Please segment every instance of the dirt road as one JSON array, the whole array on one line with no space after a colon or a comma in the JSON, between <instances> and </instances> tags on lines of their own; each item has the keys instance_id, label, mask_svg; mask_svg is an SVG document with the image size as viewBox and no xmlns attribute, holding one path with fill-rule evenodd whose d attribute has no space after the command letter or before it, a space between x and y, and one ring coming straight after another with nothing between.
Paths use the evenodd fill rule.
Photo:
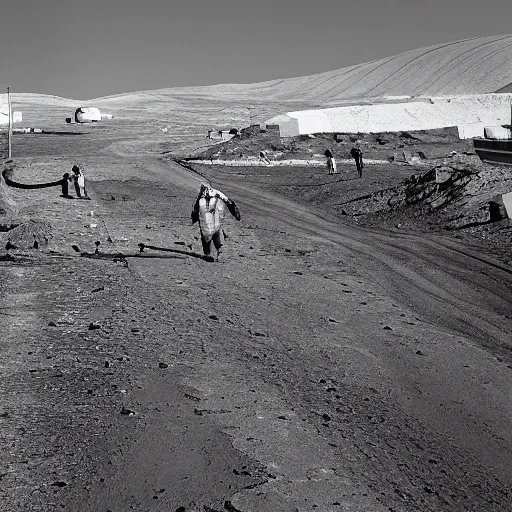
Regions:
<instances>
[{"instance_id":1,"label":"dirt road","mask_svg":"<svg viewBox=\"0 0 512 512\"><path fill-rule=\"evenodd\" d=\"M245 205L272 224L278 223L294 230L311 241L335 244L335 250L343 265L361 277L364 284L405 310L418 321L405 323L415 326L408 333L402 332L393 336L395 343L373 336L361 324L348 338L359 347L358 352L375 358L384 368L397 402L427 430L444 435L485 467L493 468L498 478L510 482L509 458L512 438L507 432L512 416L508 389L510 381L512 336L511 307L512 269L468 247L449 239L367 230L343 225L324 214L255 187L236 182L236 175L227 181L215 176L215 184L234 195L242 197ZM356 379L367 379L366 368ZM363 325L367 321L361 310L360 320ZM395 324L389 329L394 333L397 329ZM446 447L446 455L454 450ZM437 439L438 449L443 443ZM403 335L409 342L400 339Z\"/></svg>"},{"instance_id":2,"label":"dirt road","mask_svg":"<svg viewBox=\"0 0 512 512\"><path fill-rule=\"evenodd\" d=\"M16 371L7 365L14 352L3 352L6 422L14 418L30 437L11 424L8 468L3 473L3 499L11 499L11 510L126 511L194 510L287 511L401 511L512 510L510 460L512 444L511 269L452 240L394 232L371 231L345 225L328 213L275 194L271 185L261 189L243 176L198 167L199 175L150 155L128 155L118 147L88 161L93 201L69 204L40 192L26 212L52 218L57 230L51 246L63 259L59 265L51 253L24 269L11 265L4 283L18 299L3 298L2 311L24 319L23 330L9 331L9 347L22 341L32 357L30 365L48 368L48 347L60 344L50 370L34 372L41 379L21 384L27 356L18 355ZM200 250L197 229L190 226L189 212L199 184L205 177L235 200L242 213L242 222L228 221L228 238L219 264L179 256L156 259L128 257L117 261L77 258L70 246L79 239L81 249L93 252L95 239L101 239L104 253L134 254L138 243ZM61 305L74 312L72 324L61 314L54 327L47 327ZM23 470L22 458L33 461L38 452L42 463ZM90 209L98 227L83 229ZM65 375L69 384L56 386L55 370ZM44 280L54 283L51 297ZM90 322L98 322L101 328L89 330Z\"/></svg>"}]
</instances>

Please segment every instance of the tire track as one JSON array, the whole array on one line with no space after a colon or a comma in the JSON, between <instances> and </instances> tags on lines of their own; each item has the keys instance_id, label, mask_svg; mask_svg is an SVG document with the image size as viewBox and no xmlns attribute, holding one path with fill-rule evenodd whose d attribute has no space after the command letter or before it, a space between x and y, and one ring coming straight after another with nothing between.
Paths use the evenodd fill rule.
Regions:
<instances>
[{"instance_id":1,"label":"tire track","mask_svg":"<svg viewBox=\"0 0 512 512\"><path fill-rule=\"evenodd\" d=\"M453 251L454 241L439 247L435 241L409 235L404 236L365 230L329 222L306 208L279 197L232 183L216 180L223 187L244 198L251 208L259 209L289 225L307 232L313 238L326 240L339 246L341 253L348 257L356 255L365 262L366 273L386 291L435 324L470 337L495 354L505 357L511 357L512 323L503 315L506 310L512 310L512 273L509 269L489 258L477 257L467 250L456 246L457 250ZM466 284L464 272L467 265L467 258L471 258L474 271L470 282ZM462 269L451 276L444 268L450 261ZM424 252L426 245L434 256L427 258ZM436 269L439 273L435 281L430 268ZM454 294L454 284L461 287L458 295ZM488 276L492 276L494 284L488 284Z\"/></svg>"},{"instance_id":2,"label":"tire track","mask_svg":"<svg viewBox=\"0 0 512 512\"><path fill-rule=\"evenodd\" d=\"M424 56L437 51L443 48L460 44L478 38L470 38L472 39L453 42L442 45L437 46L417 56L396 70L385 78L379 82L373 87L365 92L366 96L373 91L378 87L391 78L418 59L423 58Z\"/></svg>"},{"instance_id":3,"label":"tire track","mask_svg":"<svg viewBox=\"0 0 512 512\"><path fill-rule=\"evenodd\" d=\"M461 61L458 65L459 66L467 60L471 58L472 54L476 49L476 53L479 53L486 45L494 44L499 41L510 38L512 36L505 36L505 37L483 43L474 47L467 51L457 55L436 69L436 74L440 74L442 69L447 67L450 63L455 61L466 55ZM446 76L446 73L442 74L433 81L430 81L433 77L432 74L429 78L429 83L425 83L425 90L427 90L435 84ZM485 55L481 60L483 60L488 55ZM507 45L507 47L511 45Z\"/></svg>"}]
</instances>

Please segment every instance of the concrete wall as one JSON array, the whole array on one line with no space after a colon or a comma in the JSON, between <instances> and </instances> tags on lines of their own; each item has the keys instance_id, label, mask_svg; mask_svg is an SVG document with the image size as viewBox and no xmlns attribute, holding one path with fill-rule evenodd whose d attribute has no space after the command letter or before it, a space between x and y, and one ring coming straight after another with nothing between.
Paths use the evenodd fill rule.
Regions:
<instances>
[{"instance_id":1,"label":"concrete wall","mask_svg":"<svg viewBox=\"0 0 512 512\"><path fill-rule=\"evenodd\" d=\"M484 133L485 123L478 121L477 122L467 123L462 123L457 126L458 130L458 134L460 139L467 139L477 137L483 137Z\"/></svg>"},{"instance_id":2,"label":"concrete wall","mask_svg":"<svg viewBox=\"0 0 512 512\"><path fill-rule=\"evenodd\" d=\"M283 137L292 137L300 134L299 122L297 118L293 118L288 114L283 114L274 117L262 124L260 127L265 126L267 130L269 126L279 126L280 136Z\"/></svg>"},{"instance_id":3,"label":"concrete wall","mask_svg":"<svg viewBox=\"0 0 512 512\"><path fill-rule=\"evenodd\" d=\"M371 105L356 105L315 110L295 111L269 119L266 124L279 124L282 136L327 132L368 133L424 130L463 125L480 122L486 125L498 125L511 123L511 110L512 94L489 94L485 95L422 98L417 101L390 104L378 103ZM295 127L292 120L297 120Z\"/></svg>"},{"instance_id":4,"label":"concrete wall","mask_svg":"<svg viewBox=\"0 0 512 512\"><path fill-rule=\"evenodd\" d=\"M326 111L304 111L301 115L297 116L299 132L305 134L333 132L333 127Z\"/></svg>"},{"instance_id":5,"label":"concrete wall","mask_svg":"<svg viewBox=\"0 0 512 512\"><path fill-rule=\"evenodd\" d=\"M484 129L484 134L485 138L493 139L498 140L507 140L511 138L511 133L510 129L499 126L486 126Z\"/></svg>"}]
</instances>

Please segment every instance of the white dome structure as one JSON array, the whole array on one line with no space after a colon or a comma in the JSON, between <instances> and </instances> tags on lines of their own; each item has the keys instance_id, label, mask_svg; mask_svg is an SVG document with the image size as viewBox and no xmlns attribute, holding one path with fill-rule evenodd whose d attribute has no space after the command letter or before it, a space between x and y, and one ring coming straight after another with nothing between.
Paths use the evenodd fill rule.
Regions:
<instances>
[{"instance_id":1,"label":"white dome structure","mask_svg":"<svg viewBox=\"0 0 512 512\"><path fill-rule=\"evenodd\" d=\"M85 123L96 122L101 120L101 115L100 110L96 107L79 107L75 112L75 121L78 123Z\"/></svg>"}]
</instances>

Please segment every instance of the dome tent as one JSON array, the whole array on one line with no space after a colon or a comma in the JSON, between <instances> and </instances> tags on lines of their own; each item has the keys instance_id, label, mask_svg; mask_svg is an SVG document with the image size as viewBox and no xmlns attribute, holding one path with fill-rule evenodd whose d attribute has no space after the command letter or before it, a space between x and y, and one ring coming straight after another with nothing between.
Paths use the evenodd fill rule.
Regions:
<instances>
[{"instance_id":1,"label":"dome tent","mask_svg":"<svg viewBox=\"0 0 512 512\"><path fill-rule=\"evenodd\" d=\"M99 109L95 107L79 107L75 112L75 123L85 123L96 122L101 120L101 114Z\"/></svg>"}]
</instances>

